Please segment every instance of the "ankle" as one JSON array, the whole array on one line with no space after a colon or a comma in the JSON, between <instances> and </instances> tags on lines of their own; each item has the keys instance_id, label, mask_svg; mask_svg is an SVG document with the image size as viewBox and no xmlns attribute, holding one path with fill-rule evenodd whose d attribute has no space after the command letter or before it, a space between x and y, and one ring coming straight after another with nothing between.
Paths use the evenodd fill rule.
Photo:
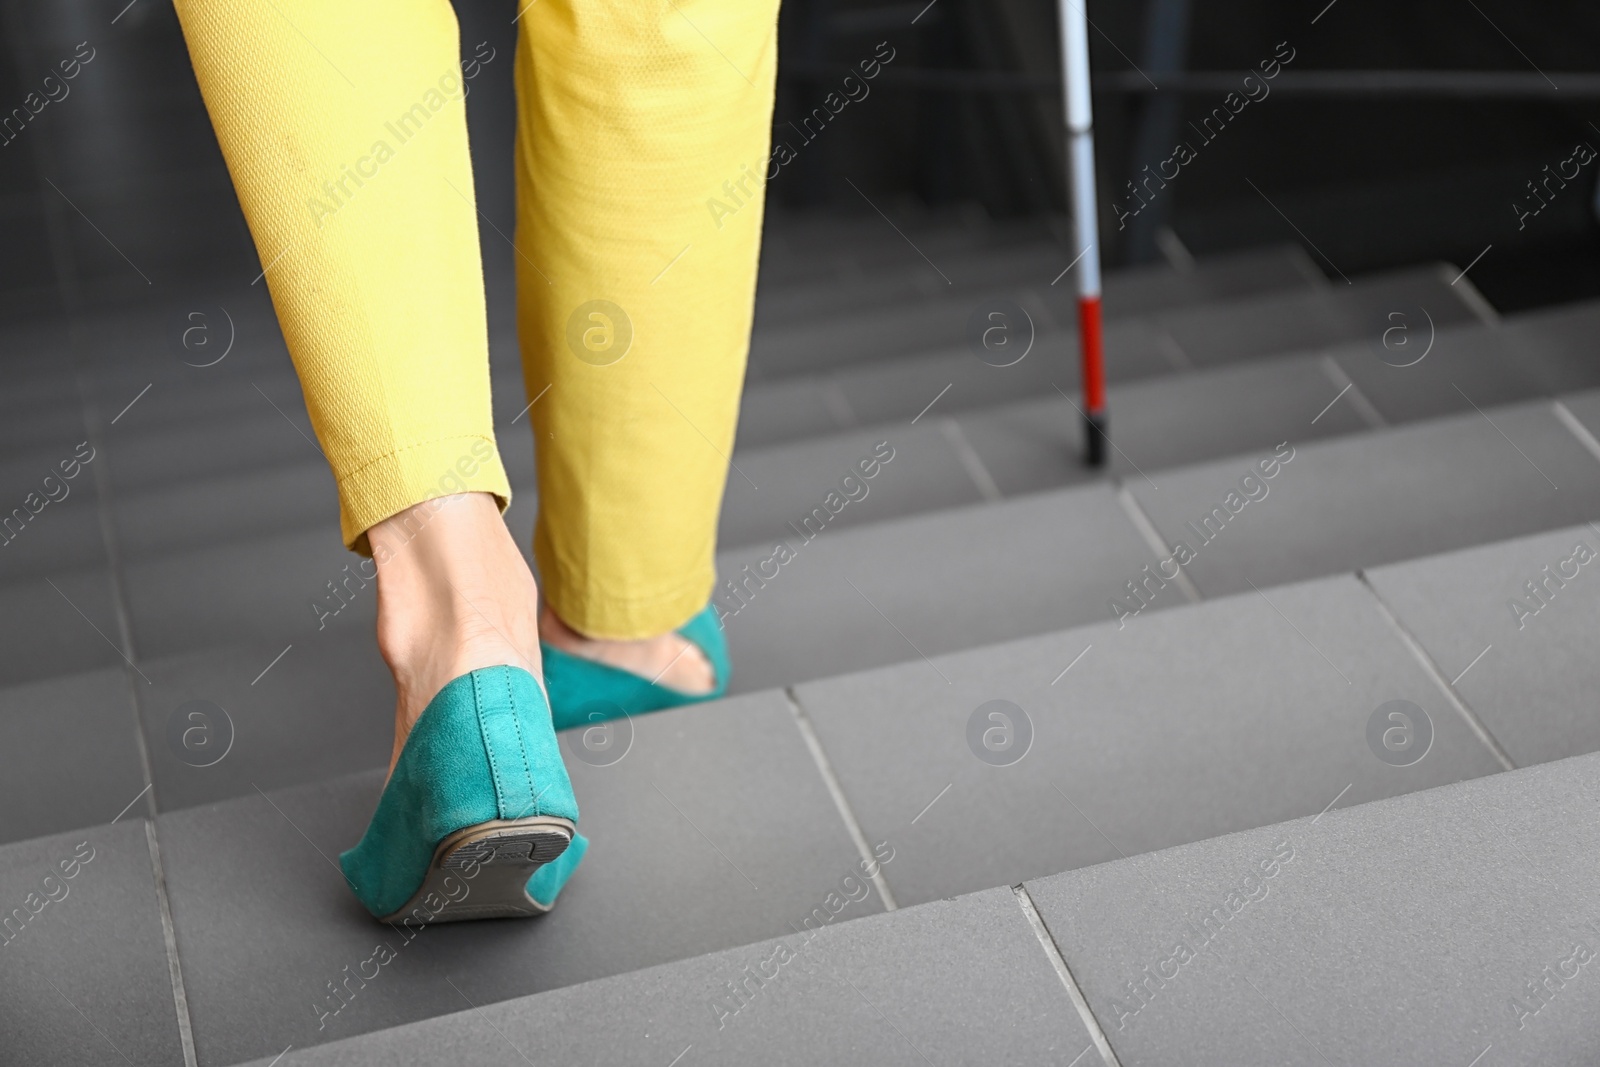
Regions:
<instances>
[{"instance_id":1,"label":"ankle","mask_svg":"<svg viewBox=\"0 0 1600 1067\"><path fill-rule=\"evenodd\" d=\"M538 595L532 574L510 535L491 495L474 493L431 500L400 513L368 531L378 570L378 644L394 676L398 693L397 734L404 734L437 692L452 679L482 667L509 664L540 675L536 610Z\"/></svg>"},{"instance_id":2,"label":"ankle","mask_svg":"<svg viewBox=\"0 0 1600 1067\"><path fill-rule=\"evenodd\" d=\"M577 657L605 664L642 677L648 681L691 694L709 693L715 688L717 681L714 670L702 650L673 630L658 635L635 639L610 639L590 637L572 628L545 603L540 606L539 623L541 639L552 646Z\"/></svg>"}]
</instances>

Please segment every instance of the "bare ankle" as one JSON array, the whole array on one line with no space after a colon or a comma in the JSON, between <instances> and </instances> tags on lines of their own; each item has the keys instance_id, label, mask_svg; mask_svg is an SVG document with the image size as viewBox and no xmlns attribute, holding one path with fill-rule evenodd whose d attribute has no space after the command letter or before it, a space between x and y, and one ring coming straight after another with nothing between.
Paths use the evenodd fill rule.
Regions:
<instances>
[{"instance_id":1,"label":"bare ankle","mask_svg":"<svg viewBox=\"0 0 1600 1067\"><path fill-rule=\"evenodd\" d=\"M397 691L396 752L405 734L432 698L448 681L481 667L510 664L540 675L537 618L537 590L532 575L489 494L475 493L432 499L404 511L368 530L378 571L378 644L395 678Z\"/></svg>"}]
</instances>

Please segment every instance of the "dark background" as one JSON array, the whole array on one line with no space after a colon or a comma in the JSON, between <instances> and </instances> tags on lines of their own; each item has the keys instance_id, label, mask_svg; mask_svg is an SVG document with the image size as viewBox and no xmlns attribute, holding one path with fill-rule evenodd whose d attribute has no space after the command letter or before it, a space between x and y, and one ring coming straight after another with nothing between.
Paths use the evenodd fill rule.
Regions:
<instances>
[{"instance_id":1,"label":"dark background","mask_svg":"<svg viewBox=\"0 0 1600 1067\"><path fill-rule=\"evenodd\" d=\"M1178 124L1219 104L1224 89L1175 90L1175 69L1240 77L1286 39L1297 55L1267 100L1253 104L1163 193L1160 218L1196 254L1299 238L1316 246L1324 268L1349 273L1443 257L1463 266L1493 243L1472 278L1496 306L1508 310L1600 294L1594 163L1520 233L1512 206L1544 166L1567 158L1580 139L1600 147L1600 97L1583 73L1599 70L1600 9L1573 3L1530 5L1501 0L1338 0L1311 27L1306 19L1327 2L1241 0L1193 5L1185 34L1151 32L1181 24L1187 5L1173 0L1090 5L1102 218L1107 265L1154 257L1155 243L1117 232L1109 206L1139 166L1166 157L1135 148L1141 133L1168 147L1151 107L1170 107ZM96 50L64 101L48 105L0 155L0 318L13 319L148 300L159 286L213 291L245 286L260 270L198 94L171 5L138 0L111 23L126 0L3 1L0 112L8 112L84 39ZM768 188L774 226L803 226L811 213L858 214L869 211L846 177L879 204L907 216L949 214L971 220L1038 217L1065 235L1055 8L1048 0L939 0L908 3L790 0L782 15L778 126L811 112L851 66L886 40L897 54L863 101L848 106ZM470 100L481 207L507 233L511 227L512 1L459 0L464 52L487 40L498 54L475 82ZM1500 73L1446 93L1292 91L1289 78L1306 73L1386 70ZM486 255L510 254L489 234ZM1168 88L1152 94L1141 70Z\"/></svg>"}]
</instances>

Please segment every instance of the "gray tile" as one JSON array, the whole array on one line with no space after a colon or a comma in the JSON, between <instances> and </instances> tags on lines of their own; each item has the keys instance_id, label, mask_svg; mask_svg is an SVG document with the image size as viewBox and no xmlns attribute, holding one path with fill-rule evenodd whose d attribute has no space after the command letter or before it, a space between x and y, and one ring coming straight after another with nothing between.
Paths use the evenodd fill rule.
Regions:
<instances>
[{"instance_id":1,"label":"gray tile","mask_svg":"<svg viewBox=\"0 0 1600 1067\"><path fill-rule=\"evenodd\" d=\"M1107 601L1154 559L1106 486L1092 486L835 531L825 528L785 562L770 550L725 553L718 559L722 582L714 598L724 617L735 667L731 684L741 691L778 686L990 643L1046 632L1107 617ZM1159 603L1178 603L1181 595L1172 587L1158 594Z\"/></svg>"},{"instance_id":2,"label":"gray tile","mask_svg":"<svg viewBox=\"0 0 1600 1067\"><path fill-rule=\"evenodd\" d=\"M1301 247L1286 245L1199 258L1192 270L1181 272L1162 266L1123 268L1107 272L1103 282L1104 313L1111 317L1146 315L1173 308L1272 293L1325 289L1329 284ZM1075 322L1075 296L1064 279L1045 291L1059 322Z\"/></svg>"},{"instance_id":3,"label":"gray tile","mask_svg":"<svg viewBox=\"0 0 1600 1067\"><path fill-rule=\"evenodd\" d=\"M309 782L385 765L390 755L394 717L395 688L370 632L331 629L299 636L292 643L233 646L140 663L149 683L135 686L159 810L167 811ZM203 702L202 717L188 726L192 702Z\"/></svg>"},{"instance_id":4,"label":"gray tile","mask_svg":"<svg viewBox=\"0 0 1600 1067\"><path fill-rule=\"evenodd\" d=\"M1593 903L1600 889L1594 857L1600 846L1600 824L1589 814L1600 801L1600 758L1587 756L1388 800L1028 883L1027 887L1122 1064L1306 1065L1390 1063L1585 1065L1595 1063L1600 1047L1593 1021L1600 1008L1600 986L1572 956L1580 944L1590 962L1597 937ZM1545 982L1535 1001L1528 990Z\"/></svg>"},{"instance_id":5,"label":"gray tile","mask_svg":"<svg viewBox=\"0 0 1600 1067\"><path fill-rule=\"evenodd\" d=\"M160 817L163 854L201 1064L227 1064L341 1038L461 1009L461 993L480 1005L782 935L828 896L861 862L781 695L765 694L638 718L625 756L605 767L567 758L592 848L551 916L531 921L448 924L424 929L411 941L370 919L349 893L330 859L359 838L380 789L383 770L263 796L257 795ZM319 1029L318 1003L348 964L354 970L384 940L398 956ZM870 894L840 913L851 918L880 909ZM582 740L569 734L562 744L568 752Z\"/></svg>"},{"instance_id":6,"label":"gray tile","mask_svg":"<svg viewBox=\"0 0 1600 1067\"><path fill-rule=\"evenodd\" d=\"M326 462L313 454L308 458L297 457L281 464L223 471L207 476L193 477L151 488L114 494L112 511L122 558L131 563L168 553L292 533L338 520L339 504L335 482Z\"/></svg>"},{"instance_id":7,"label":"gray tile","mask_svg":"<svg viewBox=\"0 0 1600 1067\"><path fill-rule=\"evenodd\" d=\"M1595 358L1595 336L1600 327L1600 302L1589 301L1512 316L1505 322L1505 332L1517 351L1536 367L1548 392L1561 392L1600 386L1600 361Z\"/></svg>"},{"instance_id":8,"label":"gray tile","mask_svg":"<svg viewBox=\"0 0 1600 1067\"><path fill-rule=\"evenodd\" d=\"M336 524L288 533L170 553L127 564L125 582L136 647L144 659L155 659L219 646L244 643L286 644L321 632L321 621L330 632L372 632L375 625L375 584L361 584L358 569L362 559L344 548ZM323 618L314 604L332 605L329 582L348 590L340 599L347 605L332 618Z\"/></svg>"},{"instance_id":9,"label":"gray tile","mask_svg":"<svg viewBox=\"0 0 1600 1067\"><path fill-rule=\"evenodd\" d=\"M1189 361L1198 366L1211 366L1243 359L1317 349L1345 338L1345 324L1332 305L1332 297L1322 291L1267 295L1164 312L1153 317L1154 325L1171 336Z\"/></svg>"},{"instance_id":10,"label":"gray tile","mask_svg":"<svg viewBox=\"0 0 1600 1067\"><path fill-rule=\"evenodd\" d=\"M762 380L816 372L815 370L964 345L970 319L996 300L1015 301L1031 311L1037 329L1059 328L1030 290L1005 290L998 292L938 292L916 303L871 308L840 315L824 307L814 318L767 329L752 338L749 360L751 378Z\"/></svg>"},{"instance_id":11,"label":"gray tile","mask_svg":"<svg viewBox=\"0 0 1600 1067\"><path fill-rule=\"evenodd\" d=\"M37 576L42 573L105 565L106 559L93 464L101 459L96 455L87 466L77 461L76 442L65 442L53 450L31 450L0 463L0 581ZM63 477L67 469L75 472L72 478Z\"/></svg>"},{"instance_id":12,"label":"gray tile","mask_svg":"<svg viewBox=\"0 0 1600 1067\"><path fill-rule=\"evenodd\" d=\"M829 378L859 421L869 423L915 418L938 396L931 413L946 413L1026 398L1053 395L1055 387L1072 390L1079 382L1080 368L1076 335L1069 332L1039 333L1033 347L1021 361L1006 367L989 366L963 346L906 359L878 361L838 372ZM1107 380L1115 382L1170 373L1180 367L1169 340L1141 319L1107 324L1105 334Z\"/></svg>"},{"instance_id":13,"label":"gray tile","mask_svg":"<svg viewBox=\"0 0 1600 1067\"><path fill-rule=\"evenodd\" d=\"M926 1067L927 1063L1069 1064L1093 1045L1011 889L930 904L744 947L474 1011L458 997L454 1015L292 1054L278 1067L349 1067L406 1062L502 1062L516 1050L533 1063L597 1063L664 1067L677 1055L692 1064L768 1064L865 1063ZM752 990L736 1013L718 1014L714 1006L736 980Z\"/></svg>"},{"instance_id":14,"label":"gray tile","mask_svg":"<svg viewBox=\"0 0 1600 1067\"><path fill-rule=\"evenodd\" d=\"M778 540L799 543L807 524L834 529L982 500L978 486L939 420L929 419L916 426L877 427L736 454L723 499L719 527L719 544L729 547L752 545L770 546ZM863 478L862 470L875 471L874 477Z\"/></svg>"},{"instance_id":15,"label":"gray tile","mask_svg":"<svg viewBox=\"0 0 1600 1067\"><path fill-rule=\"evenodd\" d=\"M145 787L131 687L124 669L108 668L0 689L0 809L5 812L0 841L17 841L108 822L138 796Z\"/></svg>"},{"instance_id":16,"label":"gray tile","mask_svg":"<svg viewBox=\"0 0 1600 1067\"><path fill-rule=\"evenodd\" d=\"M1112 442L1109 470L1125 480L1140 480L1170 467L1267 447L1291 437L1322 437L1356 432L1369 427L1350 404L1328 405L1340 391L1318 359L1307 357L1286 358L1155 378L1110 388L1107 399ZM1010 494L1036 491L1084 481L1094 473L1083 464L1083 431L1080 394L1073 393L1071 402L1059 395L958 416L967 438L1003 492Z\"/></svg>"},{"instance_id":17,"label":"gray tile","mask_svg":"<svg viewBox=\"0 0 1600 1067\"><path fill-rule=\"evenodd\" d=\"M1382 564L1571 524L1600 512L1600 465L1555 417L1546 403L1498 408L1350 438L1301 445L1265 486L1266 495L1253 503L1239 495L1240 481L1272 453L1266 451L1164 474L1157 492L1139 480L1127 485L1166 540L1182 540L1196 555L1186 569L1203 594L1213 595ZM1225 509L1232 493L1238 512L1224 524L1213 519L1209 542L1194 532L1213 508Z\"/></svg>"},{"instance_id":18,"label":"gray tile","mask_svg":"<svg viewBox=\"0 0 1600 1067\"><path fill-rule=\"evenodd\" d=\"M1525 765L1600 750L1600 720L1593 714L1593 695L1600 687L1600 667L1593 654L1593 635L1600 626L1600 584L1588 580L1600 541L1594 527L1585 525L1372 570L1367 578L1415 636L1515 763Z\"/></svg>"},{"instance_id":19,"label":"gray tile","mask_svg":"<svg viewBox=\"0 0 1600 1067\"><path fill-rule=\"evenodd\" d=\"M257 397L256 405L226 414L187 418L180 422L146 426L108 434L105 445L113 490L120 500L155 487L164 488L210 478L254 476L259 469L312 462L326 464L315 445ZM302 421L299 427L309 434L309 423Z\"/></svg>"},{"instance_id":20,"label":"gray tile","mask_svg":"<svg viewBox=\"0 0 1600 1067\"><path fill-rule=\"evenodd\" d=\"M1324 291L1310 294L1275 294L1166 313L1155 317L1196 364L1207 365L1247 358L1317 349L1344 341L1379 340L1395 322L1389 316L1396 311L1407 315L1410 322L1422 322L1424 308L1437 327L1482 321L1477 307L1463 299L1460 291L1449 286L1451 273L1436 265L1364 277L1350 285L1333 285Z\"/></svg>"},{"instance_id":21,"label":"gray tile","mask_svg":"<svg viewBox=\"0 0 1600 1067\"><path fill-rule=\"evenodd\" d=\"M1534 398L1545 392L1534 367L1515 351L1504 331L1497 327L1474 323L1436 329L1430 342L1429 326L1412 312L1394 320L1396 333L1336 347L1328 353L1388 422L1403 422L1473 410L1471 405L1489 406Z\"/></svg>"},{"instance_id":22,"label":"gray tile","mask_svg":"<svg viewBox=\"0 0 1600 1067\"><path fill-rule=\"evenodd\" d=\"M885 874L898 901L917 902L1003 884L1315 813L1349 784L1346 802L1392 795L1499 770L1499 766L1386 624L1372 595L1351 577L1271 590L1271 604L1255 595L1153 613L1118 624L1110 622L939 658L936 670L920 662L802 685L796 690L868 838L894 841L899 857ZM1419 762L1403 769L1381 761L1367 743L1366 730L1376 708L1393 699L1420 705L1433 724L1433 746ZM971 730L999 729L993 742L1004 752L1006 723L978 710L993 700L1011 702L1010 752L1023 754L1009 765L992 765L976 756Z\"/></svg>"},{"instance_id":23,"label":"gray tile","mask_svg":"<svg viewBox=\"0 0 1600 1067\"><path fill-rule=\"evenodd\" d=\"M0 618L0 644L7 652L0 660L0 685L10 685L125 663L119 650L120 633L113 603L110 575L103 567L20 579L0 584L0 601L8 609Z\"/></svg>"},{"instance_id":24,"label":"gray tile","mask_svg":"<svg viewBox=\"0 0 1600 1067\"><path fill-rule=\"evenodd\" d=\"M766 289L758 294L754 332L758 336L822 315L837 316L869 309L899 312L959 291L964 294L1046 284L1071 262L1071 254L1053 242L994 248L976 248L960 257L959 283L954 275L950 285L931 285L923 276L906 273L881 273L853 282L831 279ZM957 260L943 265L952 269ZM1154 271L1140 271L1140 275L1158 273Z\"/></svg>"},{"instance_id":25,"label":"gray tile","mask_svg":"<svg viewBox=\"0 0 1600 1067\"><path fill-rule=\"evenodd\" d=\"M0 906L5 912L5 967L0 969L0 1030L5 1033L5 1059L15 1063L135 1063L179 1067L184 1061L144 819L130 818L123 822L0 847Z\"/></svg>"},{"instance_id":26,"label":"gray tile","mask_svg":"<svg viewBox=\"0 0 1600 1067\"><path fill-rule=\"evenodd\" d=\"M843 427L829 406L824 383L818 380L803 379L766 383L753 382L746 387L741 398L736 451L835 432Z\"/></svg>"}]
</instances>

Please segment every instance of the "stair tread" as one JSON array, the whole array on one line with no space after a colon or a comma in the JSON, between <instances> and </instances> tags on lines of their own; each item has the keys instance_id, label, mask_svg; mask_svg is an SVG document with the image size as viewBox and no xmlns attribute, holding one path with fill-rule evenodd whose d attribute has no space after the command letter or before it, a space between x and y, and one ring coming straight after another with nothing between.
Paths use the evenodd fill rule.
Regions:
<instances>
[{"instance_id":1,"label":"stair tread","mask_svg":"<svg viewBox=\"0 0 1600 1067\"><path fill-rule=\"evenodd\" d=\"M1090 626L799 685L796 690L867 837L904 841L903 858L884 872L898 901L910 904L1031 878L1230 832L1315 813L1349 782L1352 803L1498 771L1500 766L1389 627L1373 595L1350 575L1271 589L1270 600L1251 594ZM1411 699L1434 723L1433 748L1419 764L1400 770L1376 759L1363 734L1374 709L1392 699ZM972 722L997 729L995 766L975 754ZM1014 725L979 711L995 699L1022 709L1000 709Z\"/></svg>"},{"instance_id":2,"label":"stair tread","mask_svg":"<svg viewBox=\"0 0 1600 1067\"><path fill-rule=\"evenodd\" d=\"M453 994L445 1016L288 1054L277 1067L319 1067L434 1062L501 1062L517 1054L533 1063L597 1063L661 1067L680 1055L685 1063L743 1065L757 1062L784 1065L869 1062L900 1067L925 1067L929 1056L953 1062L1015 1063L1067 1062L1093 1044L1011 889L1003 888L800 933L505 1003L472 1007ZM736 1012L717 1013L717 997L732 999L727 984L742 981L751 991ZM271 1067L268 1057L251 1067Z\"/></svg>"},{"instance_id":3,"label":"stair tread","mask_svg":"<svg viewBox=\"0 0 1600 1067\"><path fill-rule=\"evenodd\" d=\"M1517 766L1548 761L1577 752L1600 750L1600 718L1593 713L1593 694L1600 690L1600 665L1593 654L1593 634L1600 630L1600 591L1590 577L1594 567L1574 559L1580 543L1593 553L1600 548L1600 537L1591 523L1369 570L1371 584L1401 619ZM1526 589L1529 581L1542 591L1537 600ZM1512 610L1513 602L1524 605L1522 613Z\"/></svg>"},{"instance_id":4,"label":"stair tread","mask_svg":"<svg viewBox=\"0 0 1600 1067\"><path fill-rule=\"evenodd\" d=\"M1592 1063L1600 1049L1592 1022L1600 1008L1600 985L1577 977L1587 969L1571 959L1575 944L1596 948L1589 904L1600 891L1594 856L1600 848L1600 756L1586 755L1343 810L1345 799L1327 814L1030 882L1026 885L1122 1063L1310 1064L1419 1062L1468 1064L1476 1057L1503 1062L1576 1065ZM1526 983L1544 981L1547 966L1565 971L1543 991L1544 1002L1530 999ZM1145 967L1156 977L1142 1006L1126 983L1145 982ZM1291 858L1263 874L1281 843ZM1185 942L1194 956L1163 966ZM1519 1017L1514 1000L1539 1012Z\"/></svg>"},{"instance_id":5,"label":"stair tread","mask_svg":"<svg viewBox=\"0 0 1600 1067\"><path fill-rule=\"evenodd\" d=\"M560 901L559 920L435 924L403 944L404 934L373 922L353 898L331 860L360 837L382 783L382 769L317 784L161 815L157 827L201 1064L227 1064L452 1011L464 1004L439 976L448 973L466 998L482 1004L784 935L856 869L858 854L781 693L765 693L631 721L632 738L615 761L597 746L584 750L582 732L563 734L564 755L581 801L583 830L594 843ZM343 1005L331 1000L326 1020L314 1006L375 950L381 939L399 955ZM841 913L847 919L881 910L878 897L866 894Z\"/></svg>"},{"instance_id":6,"label":"stair tread","mask_svg":"<svg viewBox=\"0 0 1600 1067\"><path fill-rule=\"evenodd\" d=\"M184 1063L183 1053L150 852L142 819L129 820L0 846L0 907L5 908L4 950L7 964L0 972L0 1025L4 1028L7 1058L23 1063ZM114 808L101 816L103 824L117 814Z\"/></svg>"},{"instance_id":7,"label":"stair tread","mask_svg":"<svg viewBox=\"0 0 1600 1067\"><path fill-rule=\"evenodd\" d=\"M6 815L0 826L0 843L26 840L107 823L144 789L145 781L136 724L130 716L130 684L119 659L118 665L0 688L0 808Z\"/></svg>"},{"instance_id":8,"label":"stair tread","mask_svg":"<svg viewBox=\"0 0 1600 1067\"><path fill-rule=\"evenodd\" d=\"M1600 512L1600 464L1554 415L1548 402L1506 406L1303 446L1258 503L1243 502L1239 486L1252 461L1243 457L1211 462L1162 475L1159 491L1138 480L1127 485L1167 543L1185 542L1197 555L1186 571L1203 594L1214 595L1381 564L1572 524ZM1238 519L1199 529L1202 518L1225 506L1230 491L1240 503Z\"/></svg>"}]
</instances>

